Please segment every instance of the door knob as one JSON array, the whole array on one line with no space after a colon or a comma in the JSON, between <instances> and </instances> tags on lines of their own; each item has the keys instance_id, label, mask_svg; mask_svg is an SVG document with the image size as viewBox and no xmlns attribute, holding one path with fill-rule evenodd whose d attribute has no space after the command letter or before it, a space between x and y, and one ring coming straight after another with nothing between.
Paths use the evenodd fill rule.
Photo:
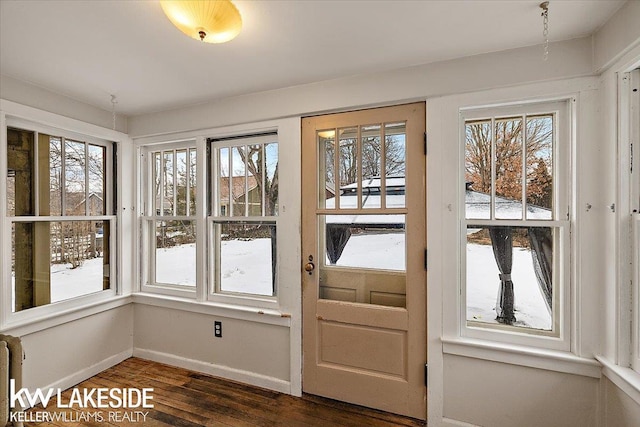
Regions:
<instances>
[{"instance_id":1,"label":"door knob","mask_svg":"<svg viewBox=\"0 0 640 427\"><path fill-rule=\"evenodd\" d=\"M310 255L308 257L308 261L304 267L304 270L309 273L310 276L315 268L315 264L312 262L314 258L312 257L314 256Z\"/></svg>"},{"instance_id":2,"label":"door knob","mask_svg":"<svg viewBox=\"0 0 640 427\"><path fill-rule=\"evenodd\" d=\"M311 275L315 267L314 263L310 262L308 262L305 266L304 268L306 272L307 272Z\"/></svg>"}]
</instances>

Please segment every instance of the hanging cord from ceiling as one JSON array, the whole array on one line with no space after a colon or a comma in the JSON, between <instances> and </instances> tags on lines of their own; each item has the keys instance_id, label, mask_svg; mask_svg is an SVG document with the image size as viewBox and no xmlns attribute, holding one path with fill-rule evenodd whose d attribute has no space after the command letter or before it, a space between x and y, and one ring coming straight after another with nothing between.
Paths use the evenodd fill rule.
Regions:
<instances>
[{"instance_id":1,"label":"hanging cord from ceiling","mask_svg":"<svg viewBox=\"0 0 640 427\"><path fill-rule=\"evenodd\" d=\"M544 42L543 55L543 61L547 61L549 53L548 23L549 5L549 1L545 1L538 6L542 9L541 15L543 19L543 38Z\"/></svg>"},{"instance_id":2,"label":"hanging cord from ceiling","mask_svg":"<svg viewBox=\"0 0 640 427\"><path fill-rule=\"evenodd\" d=\"M116 128L116 117L115 106L117 103L116 97L115 95L111 95L112 111L112 128L115 132Z\"/></svg>"}]
</instances>

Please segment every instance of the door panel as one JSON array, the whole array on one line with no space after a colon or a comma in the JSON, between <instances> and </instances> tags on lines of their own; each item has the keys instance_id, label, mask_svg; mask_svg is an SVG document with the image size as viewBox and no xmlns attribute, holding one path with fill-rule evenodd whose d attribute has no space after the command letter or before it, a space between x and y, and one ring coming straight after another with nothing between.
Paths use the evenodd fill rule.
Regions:
<instances>
[{"instance_id":1,"label":"door panel","mask_svg":"<svg viewBox=\"0 0 640 427\"><path fill-rule=\"evenodd\" d=\"M426 273L424 267L424 253L426 238L426 176L423 140L425 127L425 104L418 103L391 107L305 118L302 125L303 149L302 201L303 205L303 363L303 391L426 420L426 390L424 384L424 366L426 362Z\"/></svg>"}]
</instances>

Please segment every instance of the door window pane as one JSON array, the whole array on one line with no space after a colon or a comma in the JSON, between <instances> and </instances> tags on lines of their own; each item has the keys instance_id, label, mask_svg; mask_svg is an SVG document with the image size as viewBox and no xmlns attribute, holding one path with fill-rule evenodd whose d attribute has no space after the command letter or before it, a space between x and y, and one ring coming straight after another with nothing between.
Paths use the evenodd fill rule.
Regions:
<instances>
[{"instance_id":1,"label":"door window pane","mask_svg":"<svg viewBox=\"0 0 640 427\"><path fill-rule=\"evenodd\" d=\"M318 193L319 197L319 207L330 209L336 207L334 202L336 193L335 158L335 130L324 130L317 133L319 161L319 177L318 181L319 185ZM326 202L331 199L331 203Z\"/></svg>"},{"instance_id":2,"label":"door window pane","mask_svg":"<svg viewBox=\"0 0 640 427\"><path fill-rule=\"evenodd\" d=\"M387 208L405 208L405 184L406 162L406 123L391 123L385 125L385 183L386 189L385 200Z\"/></svg>"},{"instance_id":3,"label":"door window pane","mask_svg":"<svg viewBox=\"0 0 640 427\"><path fill-rule=\"evenodd\" d=\"M320 298L381 305L406 306L406 248L405 215L362 215L335 215L319 216L320 238L322 247L323 259L318 261L320 278Z\"/></svg>"},{"instance_id":4,"label":"door window pane","mask_svg":"<svg viewBox=\"0 0 640 427\"><path fill-rule=\"evenodd\" d=\"M382 153L383 145L381 139L381 125L361 126L362 173L362 208L380 208L382 191L381 184L382 160Z\"/></svg>"},{"instance_id":5,"label":"door window pane","mask_svg":"<svg viewBox=\"0 0 640 427\"><path fill-rule=\"evenodd\" d=\"M357 194L359 184L358 169L357 136L357 128L338 129L339 143L339 172L340 209L348 209L359 208Z\"/></svg>"}]
</instances>

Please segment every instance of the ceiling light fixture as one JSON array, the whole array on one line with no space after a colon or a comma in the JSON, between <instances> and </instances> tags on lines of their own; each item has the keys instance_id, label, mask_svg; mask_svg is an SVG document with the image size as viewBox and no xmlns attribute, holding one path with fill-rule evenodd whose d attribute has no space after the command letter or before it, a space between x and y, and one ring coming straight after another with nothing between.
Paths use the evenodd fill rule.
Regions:
<instances>
[{"instance_id":1,"label":"ceiling light fixture","mask_svg":"<svg viewBox=\"0 0 640 427\"><path fill-rule=\"evenodd\" d=\"M193 38L209 43L223 43L231 40L239 34L242 27L242 19L238 10L230 0L161 0L160 4L164 12L172 23L185 34Z\"/></svg>"},{"instance_id":2,"label":"ceiling light fixture","mask_svg":"<svg viewBox=\"0 0 640 427\"><path fill-rule=\"evenodd\" d=\"M549 51L548 24L549 1L545 1L538 6L542 9L543 25L543 39L544 41L543 60L547 62Z\"/></svg>"}]
</instances>

